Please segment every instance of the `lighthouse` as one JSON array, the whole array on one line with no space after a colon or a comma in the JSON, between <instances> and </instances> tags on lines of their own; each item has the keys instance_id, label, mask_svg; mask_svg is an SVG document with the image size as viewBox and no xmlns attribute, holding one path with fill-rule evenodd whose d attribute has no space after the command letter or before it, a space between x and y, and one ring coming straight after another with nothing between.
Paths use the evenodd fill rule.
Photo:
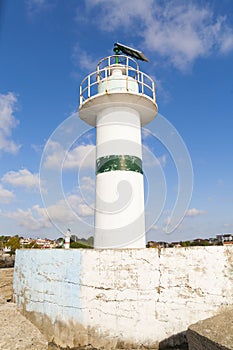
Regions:
<instances>
[{"instance_id":1,"label":"lighthouse","mask_svg":"<svg viewBox=\"0 0 233 350\"><path fill-rule=\"evenodd\" d=\"M145 248L146 243L144 197L144 186L142 158L141 127L149 123L155 118L158 111L156 100L154 81L146 74L139 69L138 60L149 61L142 52L116 42L114 49L114 55L106 57L100 60L95 71L83 79L80 86L80 97L79 116L83 121L96 128L96 178L94 248L104 249L109 248Z\"/></svg>"}]
</instances>

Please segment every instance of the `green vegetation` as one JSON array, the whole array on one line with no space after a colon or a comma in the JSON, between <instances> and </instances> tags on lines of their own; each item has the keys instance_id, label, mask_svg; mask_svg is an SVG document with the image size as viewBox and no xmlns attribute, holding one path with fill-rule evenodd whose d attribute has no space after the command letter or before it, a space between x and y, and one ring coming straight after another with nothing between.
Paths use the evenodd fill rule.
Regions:
<instances>
[{"instance_id":1,"label":"green vegetation","mask_svg":"<svg viewBox=\"0 0 233 350\"><path fill-rule=\"evenodd\" d=\"M216 238L204 239L199 238L191 241L189 240L185 241L173 242L170 243L166 242L161 242L149 241L146 246L149 248L161 247L165 248L167 247L171 248L176 247L185 247L202 246L206 246L223 245L223 243L218 241Z\"/></svg>"},{"instance_id":2,"label":"green vegetation","mask_svg":"<svg viewBox=\"0 0 233 350\"><path fill-rule=\"evenodd\" d=\"M207 240L202 240L200 241L191 242L190 245L191 246L207 246L212 245L214 244L210 244Z\"/></svg>"},{"instance_id":3,"label":"green vegetation","mask_svg":"<svg viewBox=\"0 0 233 350\"><path fill-rule=\"evenodd\" d=\"M64 244L65 240L63 237L58 237L60 238L56 239L56 249L60 249L64 248Z\"/></svg>"},{"instance_id":4,"label":"green vegetation","mask_svg":"<svg viewBox=\"0 0 233 350\"><path fill-rule=\"evenodd\" d=\"M70 244L70 248L78 249L81 248L88 249L92 249L93 247L89 245L84 244L79 242L71 242Z\"/></svg>"},{"instance_id":5,"label":"green vegetation","mask_svg":"<svg viewBox=\"0 0 233 350\"><path fill-rule=\"evenodd\" d=\"M94 237L92 236L86 239L84 238L78 239L79 244L80 243L83 244L92 248L94 245Z\"/></svg>"},{"instance_id":6,"label":"green vegetation","mask_svg":"<svg viewBox=\"0 0 233 350\"><path fill-rule=\"evenodd\" d=\"M187 247L191 245L190 241L181 241L180 243L181 247Z\"/></svg>"},{"instance_id":7,"label":"green vegetation","mask_svg":"<svg viewBox=\"0 0 233 350\"><path fill-rule=\"evenodd\" d=\"M11 254L15 254L16 249L24 248L27 249L36 249L55 248L60 249L64 248L65 238L61 237L55 240L55 241L47 239L36 239L19 237L18 235L12 236L5 236L1 235L0 238L0 250L5 250L6 253ZM86 239L85 238L77 239L79 238L73 234L73 239L71 239L70 248L79 249L79 248L88 249L93 249L94 238L92 236ZM44 240L44 245L43 243Z\"/></svg>"},{"instance_id":8,"label":"green vegetation","mask_svg":"<svg viewBox=\"0 0 233 350\"><path fill-rule=\"evenodd\" d=\"M2 249L6 246L6 242L12 237L9 236L0 236L0 249Z\"/></svg>"},{"instance_id":9,"label":"green vegetation","mask_svg":"<svg viewBox=\"0 0 233 350\"><path fill-rule=\"evenodd\" d=\"M21 247L20 243L20 239L18 235L11 237L7 240L6 245L8 247L11 249L10 254L15 254L15 250L18 249L22 248Z\"/></svg>"},{"instance_id":10,"label":"green vegetation","mask_svg":"<svg viewBox=\"0 0 233 350\"><path fill-rule=\"evenodd\" d=\"M70 244L70 248L74 248L76 249L81 248L88 249L92 249L94 244L94 237L92 236L87 239L84 238L78 239L77 236L73 235L74 236L71 236Z\"/></svg>"}]
</instances>

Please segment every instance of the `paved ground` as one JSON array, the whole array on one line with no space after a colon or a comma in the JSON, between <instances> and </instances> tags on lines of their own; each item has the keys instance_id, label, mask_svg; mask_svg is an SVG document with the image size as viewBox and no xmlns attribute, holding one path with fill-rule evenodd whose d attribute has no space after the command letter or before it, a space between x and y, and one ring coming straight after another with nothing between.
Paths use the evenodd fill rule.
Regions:
<instances>
[{"instance_id":1,"label":"paved ground","mask_svg":"<svg viewBox=\"0 0 233 350\"><path fill-rule=\"evenodd\" d=\"M20 314L16 309L16 305L12 303L6 303L0 298L1 305L0 303L0 349L3 350L48 350L48 344L44 337L35 326Z\"/></svg>"}]
</instances>

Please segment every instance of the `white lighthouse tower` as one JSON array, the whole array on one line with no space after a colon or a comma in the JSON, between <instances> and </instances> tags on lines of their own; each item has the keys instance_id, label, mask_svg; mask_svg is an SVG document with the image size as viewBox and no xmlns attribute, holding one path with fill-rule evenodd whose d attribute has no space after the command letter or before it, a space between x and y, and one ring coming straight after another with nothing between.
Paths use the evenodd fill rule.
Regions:
<instances>
[{"instance_id":1,"label":"white lighthouse tower","mask_svg":"<svg viewBox=\"0 0 233 350\"><path fill-rule=\"evenodd\" d=\"M96 71L88 75L82 82L80 86L80 103L79 112L80 118L90 125L96 127L96 192L94 248L145 248L146 241L145 236L144 190L142 162L141 127L145 125L154 119L158 110L156 102L154 82L149 76L139 70L137 59L148 61L141 52L117 43L114 48L115 55L104 58L98 63Z\"/></svg>"}]
</instances>

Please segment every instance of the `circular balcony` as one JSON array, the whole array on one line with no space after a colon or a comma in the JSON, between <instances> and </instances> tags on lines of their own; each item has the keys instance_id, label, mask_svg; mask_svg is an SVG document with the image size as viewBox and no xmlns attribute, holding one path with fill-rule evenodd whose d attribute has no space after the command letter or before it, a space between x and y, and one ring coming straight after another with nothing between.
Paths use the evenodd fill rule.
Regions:
<instances>
[{"instance_id":1,"label":"circular balcony","mask_svg":"<svg viewBox=\"0 0 233 350\"><path fill-rule=\"evenodd\" d=\"M155 85L153 80L146 74L139 70L139 66L136 60L128 56L122 55L112 55L100 60L95 71L91 73L86 77L83 80L80 85L80 108L88 101L98 95L121 93L126 93L135 94L146 97L153 101L156 105Z\"/></svg>"}]
</instances>

